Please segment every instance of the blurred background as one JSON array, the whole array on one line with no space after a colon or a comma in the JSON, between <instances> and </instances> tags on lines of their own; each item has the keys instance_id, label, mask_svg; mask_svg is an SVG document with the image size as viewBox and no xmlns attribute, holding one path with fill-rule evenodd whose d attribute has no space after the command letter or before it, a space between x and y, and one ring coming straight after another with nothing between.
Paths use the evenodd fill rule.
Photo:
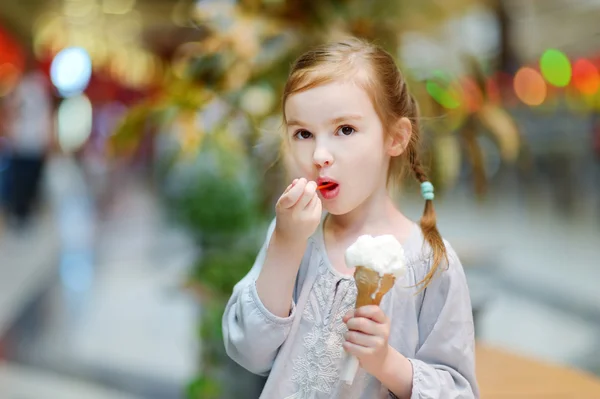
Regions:
<instances>
[{"instance_id":1,"label":"blurred background","mask_svg":"<svg viewBox=\"0 0 600 399\"><path fill-rule=\"evenodd\" d=\"M222 350L220 317L233 285L249 270L273 213L273 204L287 181L277 154L281 91L293 59L312 45L350 34L376 41L396 57L422 107L427 159L437 191L436 204L441 232L455 246L468 274L479 340L534 359L600 375L600 16L600 0L190 0L1 0L0 13L0 398L257 398L262 381L233 366ZM399 201L403 210L418 220L423 204L416 185L408 178Z\"/></svg>"}]
</instances>

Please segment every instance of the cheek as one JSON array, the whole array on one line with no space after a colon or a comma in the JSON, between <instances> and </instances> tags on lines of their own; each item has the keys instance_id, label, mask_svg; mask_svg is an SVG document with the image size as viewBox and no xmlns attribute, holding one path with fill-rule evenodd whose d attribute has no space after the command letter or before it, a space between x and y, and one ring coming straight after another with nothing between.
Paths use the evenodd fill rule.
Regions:
<instances>
[{"instance_id":1,"label":"cheek","mask_svg":"<svg viewBox=\"0 0 600 399\"><path fill-rule=\"evenodd\" d=\"M384 143L380 140L362 140L362 142L358 143L353 154L353 161L358 165L360 165L359 172L365 174L370 174L379 172L379 169L386 166L386 160L387 158L385 152Z\"/></svg>"},{"instance_id":2,"label":"cheek","mask_svg":"<svg viewBox=\"0 0 600 399\"><path fill-rule=\"evenodd\" d=\"M301 177L302 175L301 170L298 165L294 158L290 154L286 154L284 158L284 168L288 174L290 178L294 178Z\"/></svg>"},{"instance_id":3,"label":"cheek","mask_svg":"<svg viewBox=\"0 0 600 399\"><path fill-rule=\"evenodd\" d=\"M304 175L312 170L313 162L313 152L310 145L306 143L291 143L289 147L288 164L289 167L296 172Z\"/></svg>"}]
</instances>

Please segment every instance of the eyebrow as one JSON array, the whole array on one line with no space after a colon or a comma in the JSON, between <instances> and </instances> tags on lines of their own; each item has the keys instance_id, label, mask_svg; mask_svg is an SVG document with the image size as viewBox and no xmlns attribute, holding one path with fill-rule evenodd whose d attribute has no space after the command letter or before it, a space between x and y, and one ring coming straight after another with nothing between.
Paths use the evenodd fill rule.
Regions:
<instances>
[{"instance_id":1,"label":"eyebrow","mask_svg":"<svg viewBox=\"0 0 600 399\"><path fill-rule=\"evenodd\" d=\"M350 114L348 115L344 115L334 118L329 121L330 124L338 124L344 121L351 120L360 120L364 118L360 115L356 114ZM287 126L305 126L308 124L302 123L304 122L293 120L291 120L287 122Z\"/></svg>"}]
</instances>

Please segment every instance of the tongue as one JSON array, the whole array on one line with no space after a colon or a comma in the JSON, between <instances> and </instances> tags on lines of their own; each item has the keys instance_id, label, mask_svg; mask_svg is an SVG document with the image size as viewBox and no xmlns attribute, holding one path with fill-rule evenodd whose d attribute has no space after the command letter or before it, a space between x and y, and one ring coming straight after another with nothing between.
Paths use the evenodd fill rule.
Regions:
<instances>
[{"instance_id":1,"label":"tongue","mask_svg":"<svg viewBox=\"0 0 600 399\"><path fill-rule=\"evenodd\" d=\"M319 191L320 190L323 190L328 189L335 185L335 183L331 182L325 182L318 186Z\"/></svg>"}]
</instances>

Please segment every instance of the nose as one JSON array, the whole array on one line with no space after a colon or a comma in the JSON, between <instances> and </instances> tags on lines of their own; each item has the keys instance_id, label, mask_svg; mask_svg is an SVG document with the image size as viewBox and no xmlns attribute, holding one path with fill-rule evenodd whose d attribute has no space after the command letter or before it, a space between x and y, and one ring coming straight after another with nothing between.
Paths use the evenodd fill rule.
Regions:
<instances>
[{"instance_id":1,"label":"nose","mask_svg":"<svg viewBox=\"0 0 600 399\"><path fill-rule=\"evenodd\" d=\"M313 157L313 161L316 166L321 168L332 165L334 161L334 158L331 152L325 146L321 145L317 145L314 152Z\"/></svg>"}]
</instances>

